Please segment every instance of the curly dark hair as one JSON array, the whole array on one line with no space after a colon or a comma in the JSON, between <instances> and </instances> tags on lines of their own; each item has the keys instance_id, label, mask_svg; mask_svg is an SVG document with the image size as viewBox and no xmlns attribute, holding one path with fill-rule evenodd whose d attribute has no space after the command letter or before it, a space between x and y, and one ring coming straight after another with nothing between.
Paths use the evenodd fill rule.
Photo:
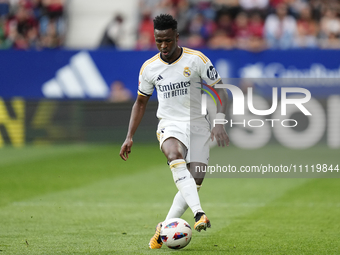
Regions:
<instances>
[{"instance_id":1,"label":"curly dark hair","mask_svg":"<svg viewBox=\"0 0 340 255\"><path fill-rule=\"evenodd\" d=\"M161 30L166 30L171 28L172 30L176 30L177 28L177 22L171 15L167 14L160 14L158 17L157 15L153 21L154 23L154 29Z\"/></svg>"}]
</instances>

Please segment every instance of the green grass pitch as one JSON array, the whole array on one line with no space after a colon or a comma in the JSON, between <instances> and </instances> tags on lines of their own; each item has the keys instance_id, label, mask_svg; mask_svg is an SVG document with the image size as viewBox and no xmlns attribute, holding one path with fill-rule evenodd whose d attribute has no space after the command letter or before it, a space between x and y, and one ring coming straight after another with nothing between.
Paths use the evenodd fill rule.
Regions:
<instances>
[{"instance_id":1,"label":"green grass pitch","mask_svg":"<svg viewBox=\"0 0 340 255\"><path fill-rule=\"evenodd\" d=\"M244 179L210 178L206 179L200 192L201 203L212 223L212 228L205 232L194 232L191 243L183 250L173 251L164 246L158 251L149 250L148 243L154 232L155 225L166 216L176 190L171 173L162 154L157 145L135 145L128 161L124 162L118 157L120 145L64 145L47 147L4 148L0 149L0 254L168 254L172 253L199 254L340 254L340 179L274 179L270 178ZM269 146L262 149L244 151L231 146L225 156L236 162L250 165L264 155L274 163L281 164L283 154L291 161L305 160L312 163L321 159L325 162L339 163L340 150L332 150L322 146L307 150L287 151L277 146ZM193 226L194 220L191 212L187 211L183 217Z\"/></svg>"}]
</instances>

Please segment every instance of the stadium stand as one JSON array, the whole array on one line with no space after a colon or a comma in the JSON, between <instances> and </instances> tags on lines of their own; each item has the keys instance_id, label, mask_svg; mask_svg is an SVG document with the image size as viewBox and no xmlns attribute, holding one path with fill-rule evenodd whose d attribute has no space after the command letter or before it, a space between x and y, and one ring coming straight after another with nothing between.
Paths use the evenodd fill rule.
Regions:
<instances>
[{"instance_id":1,"label":"stadium stand","mask_svg":"<svg viewBox=\"0 0 340 255\"><path fill-rule=\"evenodd\" d=\"M11 48L24 50L31 49L52 49L57 48L63 45L65 32L65 24L63 16L65 0L17 0L2 0L0 3L0 48L5 49Z\"/></svg>"},{"instance_id":2,"label":"stadium stand","mask_svg":"<svg viewBox=\"0 0 340 255\"><path fill-rule=\"evenodd\" d=\"M79 49L83 48L90 49L101 47L114 47L118 49L150 50L155 48L153 37L153 18L160 13L168 13L174 16L179 21L180 45L201 49L205 48L218 49L232 49L236 48L252 51L260 51L266 49L283 49L306 48L340 49L340 2L335 0L195 0L128 0L122 1L100 0L0 0L0 49L30 49L57 48L62 46L68 48Z\"/></svg>"},{"instance_id":3,"label":"stadium stand","mask_svg":"<svg viewBox=\"0 0 340 255\"><path fill-rule=\"evenodd\" d=\"M213 1L177 0L164 0L156 1L140 0L141 13L138 42L150 41L147 48L144 43L144 48L153 49L154 45L152 40L146 40L145 37L151 37L152 31L144 29L145 25L154 17L160 13L165 12L172 14L177 18L180 24L179 31L182 45L197 48L229 49L236 48L257 51L269 48L274 49L305 48L340 48L339 38L340 34L339 26L340 2L333 0L259 0L255 1L249 0L217 0ZM137 50L141 46L137 44Z\"/></svg>"}]
</instances>

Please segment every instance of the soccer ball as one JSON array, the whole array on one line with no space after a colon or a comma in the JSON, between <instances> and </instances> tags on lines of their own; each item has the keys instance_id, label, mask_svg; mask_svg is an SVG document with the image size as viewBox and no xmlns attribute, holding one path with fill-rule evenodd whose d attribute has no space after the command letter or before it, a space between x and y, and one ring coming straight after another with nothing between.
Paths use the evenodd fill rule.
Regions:
<instances>
[{"instance_id":1,"label":"soccer ball","mask_svg":"<svg viewBox=\"0 0 340 255\"><path fill-rule=\"evenodd\" d=\"M160 232L160 236L162 240L165 245L172 249L179 249L183 248L189 244L191 240L192 235L192 231L190 225L184 220L180 218L173 218L167 220L162 223L162 227Z\"/></svg>"}]
</instances>

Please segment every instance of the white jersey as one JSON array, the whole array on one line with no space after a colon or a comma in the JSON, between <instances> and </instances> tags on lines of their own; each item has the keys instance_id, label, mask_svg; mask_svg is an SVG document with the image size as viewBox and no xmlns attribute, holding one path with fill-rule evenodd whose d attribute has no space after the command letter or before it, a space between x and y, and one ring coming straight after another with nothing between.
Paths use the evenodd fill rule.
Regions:
<instances>
[{"instance_id":1,"label":"white jersey","mask_svg":"<svg viewBox=\"0 0 340 255\"><path fill-rule=\"evenodd\" d=\"M201 88L201 80L204 80L206 84L212 86L220 81L220 77L213 66L211 62L205 55L200 52L183 47L180 57L170 64L162 60L159 53L152 58L146 61L141 68L139 78L139 84L138 95L151 96L156 87L159 104L156 116L160 119L183 121L191 121L189 120L204 118L204 115L201 115Z\"/></svg>"}]
</instances>

